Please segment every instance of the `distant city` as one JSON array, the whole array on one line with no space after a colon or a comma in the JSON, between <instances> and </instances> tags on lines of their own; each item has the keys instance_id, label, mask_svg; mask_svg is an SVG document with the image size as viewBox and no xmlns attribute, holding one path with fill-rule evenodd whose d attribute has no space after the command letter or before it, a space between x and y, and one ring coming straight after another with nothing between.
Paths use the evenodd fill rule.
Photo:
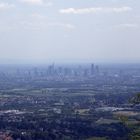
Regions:
<instances>
[{"instance_id":1,"label":"distant city","mask_svg":"<svg viewBox=\"0 0 140 140\"><path fill-rule=\"evenodd\" d=\"M102 65L91 63L93 64L63 65L52 64L47 66L23 66L25 65L11 66L1 65L0 70L0 140L72 140L139 140L140 107L139 104L139 95L136 99L138 93L140 92L140 65L125 65ZM138 136L138 139L134 138Z\"/></svg>"}]
</instances>

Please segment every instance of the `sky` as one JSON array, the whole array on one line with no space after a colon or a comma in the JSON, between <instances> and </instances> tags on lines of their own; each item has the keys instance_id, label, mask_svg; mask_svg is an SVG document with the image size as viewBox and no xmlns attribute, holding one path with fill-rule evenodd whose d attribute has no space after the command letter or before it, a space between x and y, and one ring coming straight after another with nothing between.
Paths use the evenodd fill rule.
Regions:
<instances>
[{"instance_id":1,"label":"sky","mask_svg":"<svg viewBox=\"0 0 140 140\"><path fill-rule=\"evenodd\" d=\"M49 63L54 62L58 63L62 62L66 63L71 62L87 62L128 63L132 62L136 63L140 62L140 0L0 0L0 63Z\"/></svg>"}]
</instances>

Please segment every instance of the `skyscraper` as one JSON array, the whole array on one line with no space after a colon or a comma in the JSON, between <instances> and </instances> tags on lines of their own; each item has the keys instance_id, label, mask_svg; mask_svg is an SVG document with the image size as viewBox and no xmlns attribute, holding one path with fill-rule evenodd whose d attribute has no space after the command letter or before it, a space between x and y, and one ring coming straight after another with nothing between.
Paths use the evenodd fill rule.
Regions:
<instances>
[{"instance_id":1,"label":"skyscraper","mask_svg":"<svg viewBox=\"0 0 140 140\"><path fill-rule=\"evenodd\" d=\"M94 64L91 64L91 68L90 71L91 75L94 75L95 69L95 68Z\"/></svg>"}]
</instances>

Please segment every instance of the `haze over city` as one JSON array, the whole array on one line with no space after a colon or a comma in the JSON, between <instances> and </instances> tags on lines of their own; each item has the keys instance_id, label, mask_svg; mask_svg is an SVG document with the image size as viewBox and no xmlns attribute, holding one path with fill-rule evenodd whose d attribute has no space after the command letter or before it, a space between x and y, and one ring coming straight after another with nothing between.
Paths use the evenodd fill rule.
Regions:
<instances>
[{"instance_id":1,"label":"haze over city","mask_svg":"<svg viewBox=\"0 0 140 140\"><path fill-rule=\"evenodd\" d=\"M0 140L140 140L140 0L0 0Z\"/></svg>"},{"instance_id":2,"label":"haze over city","mask_svg":"<svg viewBox=\"0 0 140 140\"><path fill-rule=\"evenodd\" d=\"M26 63L67 62L90 62L123 63L136 63L140 61L140 38L139 40L140 32L140 0L85 0L58 0L0 0L0 63Z\"/></svg>"}]
</instances>

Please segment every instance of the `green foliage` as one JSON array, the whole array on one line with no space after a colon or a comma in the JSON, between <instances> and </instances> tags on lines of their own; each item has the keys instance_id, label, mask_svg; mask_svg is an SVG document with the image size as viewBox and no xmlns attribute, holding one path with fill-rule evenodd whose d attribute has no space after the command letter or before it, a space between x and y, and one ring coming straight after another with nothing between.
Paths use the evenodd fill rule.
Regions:
<instances>
[{"instance_id":1,"label":"green foliage","mask_svg":"<svg viewBox=\"0 0 140 140\"><path fill-rule=\"evenodd\" d=\"M131 99L130 102L133 104L140 104L140 93L137 93L139 94L135 94L137 95Z\"/></svg>"},{"instance_id":2,"label":"green foliage","mask_svg":"<svg viewBox=\"0 0 140 140\"><path fill-rule=\"evenodd\" d=\"M130 137L130 140L140 140L140 127L136 127L138 128L135 128Z\"/></svg>"},{"instance_id":3,"label":"green foliage","mask_svg":"<svg viewBox=\"0 0 140 140\"><path fill-rule=\"evenodd\" d=\"M120 114L119 119L124 125L127 125L128 121L128 117L123 115L121 115Z\"/></svg>"},{"instance_id":4,"label":"green foliage","mask_svg":"<svg viewBox=\"0 0 140 140\"><path fill-rule=\"evenodd\" d=\"M86 139L88 140L109 140L107 138L101 137L93 137L91 138Z\"/></svg>"},{"instance_id":5,"label":"green foliage","mask_svg":"<svg viewBox=\"0 0 140 140\"><path fill-rule=\"evenodd\" d=\"M137 125L133 126L132 125L132 129L133 129L130 134L129 136L130 140L140 140L140 125L136 126ZM131 103L135 105L140 104L140 93L138 93L130 100L130 104Z\"/></svg>"}]
</instances>

